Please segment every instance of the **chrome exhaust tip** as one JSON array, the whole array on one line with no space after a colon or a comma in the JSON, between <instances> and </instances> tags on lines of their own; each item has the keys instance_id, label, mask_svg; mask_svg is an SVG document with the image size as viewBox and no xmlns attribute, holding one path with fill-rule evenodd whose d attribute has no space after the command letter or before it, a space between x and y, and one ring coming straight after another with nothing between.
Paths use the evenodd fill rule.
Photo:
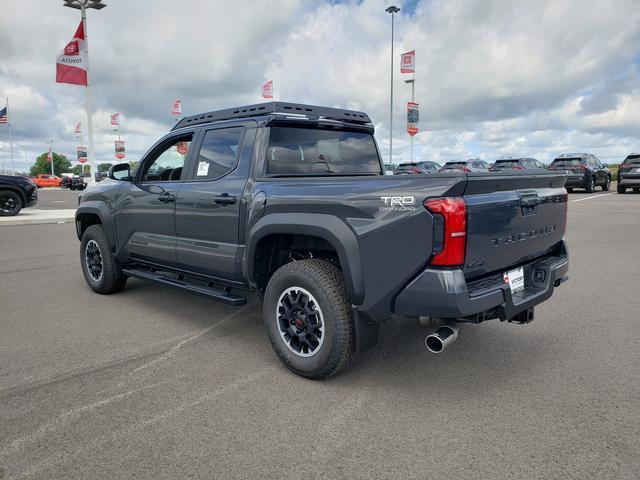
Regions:
<instances>
[{"instance_id":1,"label":"chrome exhaust tip","mask_svg":"<svg viewBox=\"0 0 640 480\"><path fill-rule=\"evenodd\" d=\"M435 354L440 353L447 347L453 343L458 337L458 328L452 324L447 324L441 326L425 338L425 346L430 352Z\"/></svg>"}]
</instances>

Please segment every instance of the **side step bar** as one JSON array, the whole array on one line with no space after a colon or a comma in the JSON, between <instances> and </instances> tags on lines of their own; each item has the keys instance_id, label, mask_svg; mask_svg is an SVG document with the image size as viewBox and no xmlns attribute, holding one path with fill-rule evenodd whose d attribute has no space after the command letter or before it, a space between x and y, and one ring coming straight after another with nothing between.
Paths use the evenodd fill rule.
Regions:
<instances>
[{"instance_id":1,"label":"side step bar","mask_svg":"<svg viewBox=\"0 0 640 480\"><path fill-rule=\"evenodd\" d=\"M150 280L162 284L178 288L206 296L214 298L230 305L237 306L244 305L248 299L238 295L232 294L229 287L222 289L216 288L209 284L204 283L200 285L186 281L184 276L177 274L175 278L164 273L159 272L149 268L137 267L123 268L122 272L127 276L133 277L145 280Z\"/></svg>"}]
</instances>

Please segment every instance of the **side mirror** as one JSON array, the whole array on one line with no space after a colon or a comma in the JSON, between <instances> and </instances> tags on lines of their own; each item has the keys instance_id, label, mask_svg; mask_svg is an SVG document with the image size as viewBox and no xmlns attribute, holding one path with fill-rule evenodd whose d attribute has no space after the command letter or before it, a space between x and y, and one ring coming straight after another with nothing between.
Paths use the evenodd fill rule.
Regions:
<instances>
[{"instance_id":1,"label":"side mirror","mask_svg":"<svg viewBox=\"0 0 640 480\"><path fill-rule=\"evenodd\" d=\"M609 166L609 164L608 163L604 163L603 166L604 168L608 168Z\"/></svg>"},{"instance_id":2,"label":"side mirror","mask_svg":"<svg viewBox=\"0 0 640 480\"><path fill-rule=\"evenodd\" d=\"M131 180L131 176L130 165L127 163L122 163L111 166L109 170L108 175L109 178L114 180L129 181Z\"/></svg>"}]
</instances>

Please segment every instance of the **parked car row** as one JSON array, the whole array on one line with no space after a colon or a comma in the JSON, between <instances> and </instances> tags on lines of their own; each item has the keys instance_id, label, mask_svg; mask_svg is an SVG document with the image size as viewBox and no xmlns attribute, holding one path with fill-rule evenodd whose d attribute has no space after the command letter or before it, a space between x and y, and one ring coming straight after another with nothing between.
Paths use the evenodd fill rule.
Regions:
<instances>
[{"instance_id":1,"label":"parked car row","mask_svg":"<svg viewBox=\"0 0 640 480\"><path fill-rule=\"evenodd\" d=\"M527 170L544 169L562 171L566 171L568 175L566 186L567 191L571 192L575 188L581 188L589 193L594 191L596 187L601 187L604 192L609 190L612 176L608 166L600 161L595 155L586 153L570 153L559 155L548 167L535 158L519 158L499 159L492 164L480 159L473 159L450 161L442 165L432 161L422 161L402 163L393 170L393 175L422 174L428 174L440 172L450 172L459 171L468 173L479 172L500 172L506 170ZM635 192L640 190L640 154L630 154L620 166L619 174L618 193L625 193L627 188L633 188ZM389 174L388 167L385 172Z\"/></svg>"},{"instance_id":2,"label":"parked car row","mask_svg":"<svg viewBox=\"0 0 640 480\"><path fill-rule=\"evenodd\" d=\"M640 154L632 153L626 157L623 163L619 165L617 193L624 194L628 188L633 188L633 192L640 192Z\"/></svg>"}]
</instances>

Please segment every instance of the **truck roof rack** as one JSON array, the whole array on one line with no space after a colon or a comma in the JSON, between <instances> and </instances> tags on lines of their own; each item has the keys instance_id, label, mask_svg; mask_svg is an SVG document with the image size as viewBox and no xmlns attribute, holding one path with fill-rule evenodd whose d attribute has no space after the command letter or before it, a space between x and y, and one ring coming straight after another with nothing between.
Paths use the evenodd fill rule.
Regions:
<instances>
[{"instance_id":1,"label":"truck roof rack","mask_svg":"<svg viewBox=\"0 0 640 480\"><path fill-rule=\"evenodd\" d=\"M190 116L184 117L174 126L172 130L185 127L217 121L251 117L270 114L300 115L312 118L322 118L358 124L368 124L372 123L370 118L366 113L357 111L326 107L284 102L266 102L268 103L257 104L208 112Z\"/></svg>"}]
</instances>

